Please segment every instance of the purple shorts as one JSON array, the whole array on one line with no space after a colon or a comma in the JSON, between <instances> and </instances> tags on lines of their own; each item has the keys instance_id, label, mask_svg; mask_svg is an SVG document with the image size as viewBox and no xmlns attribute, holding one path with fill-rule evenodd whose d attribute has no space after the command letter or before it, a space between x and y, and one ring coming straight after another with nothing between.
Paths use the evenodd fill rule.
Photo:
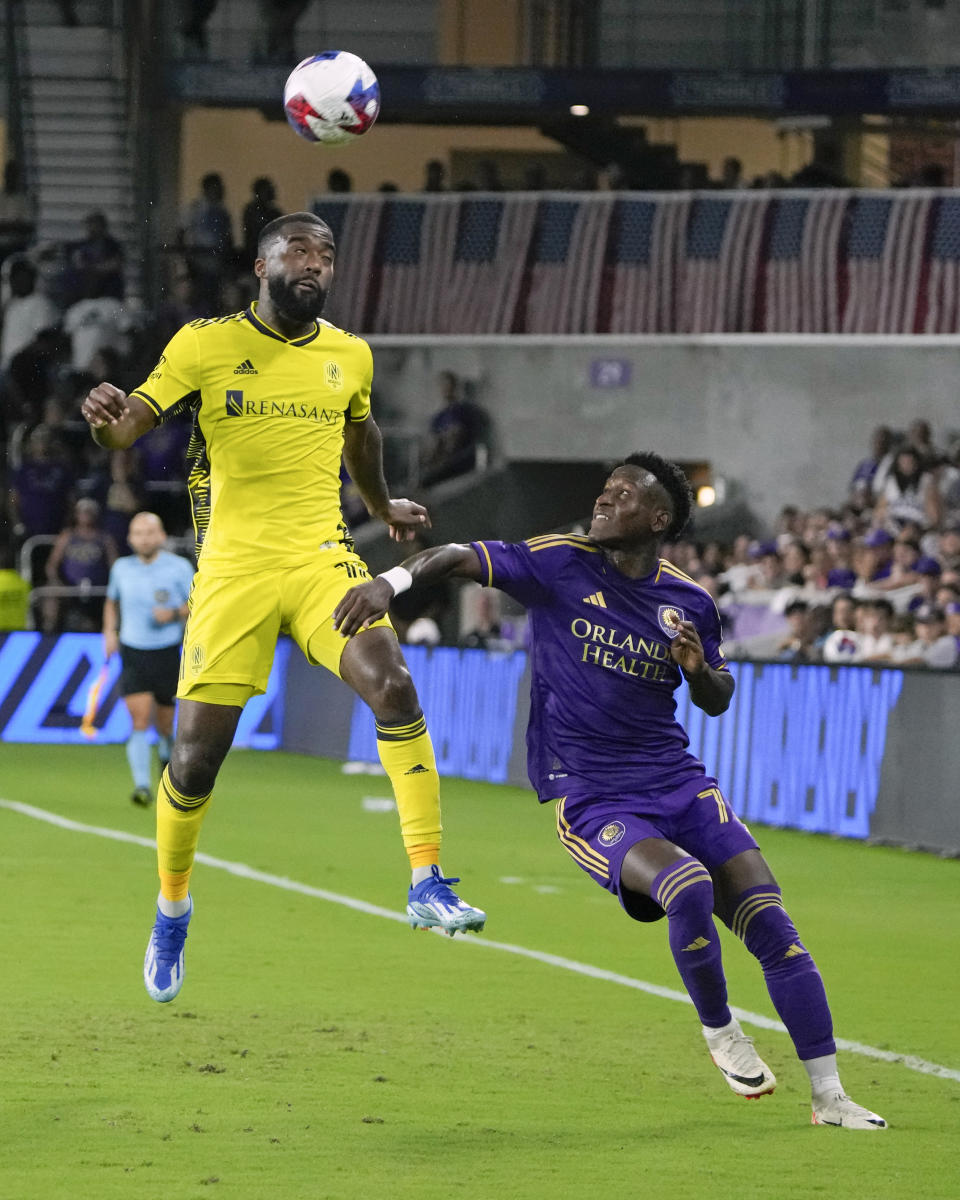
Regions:
<instances>
[{"instance_id":1,"label":"purple shorts","mask_svg":"<svg viewBox=\"0 0 960 1200\"><path fill-rule=\"evenodd\" d=\"M558 839L570 855L596 882L617 896L628 915L643 921L657 920L664 915L662 908L651 898L624 897L620 880L622 860L634 843L647 838L665 839L699 860L710 872L745 850L758 849L757 841L725 802L715 778L700 775L669 794L656 797L641 793L624 793L611 798L599 798L583 791L558 799L556 810Z\"/></svg>"}]
</instances>

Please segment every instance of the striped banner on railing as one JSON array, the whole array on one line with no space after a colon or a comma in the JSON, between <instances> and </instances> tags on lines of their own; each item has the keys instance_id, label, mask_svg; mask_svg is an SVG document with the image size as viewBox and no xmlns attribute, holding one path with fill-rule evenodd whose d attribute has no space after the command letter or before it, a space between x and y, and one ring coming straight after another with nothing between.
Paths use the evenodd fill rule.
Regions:
<instances>
[{"instance_id":1,"label":"striped banner on railing","mask_svg":"<svg viewBox=\"0 0 960 1200\"><path fill-rule=\"evenodd\" d=\"M340 253L329 318L357 333L453 334L554 333L960 333L960 192L909 190L874 192L833 189L823 191L650 193L529 193L319 197L312 207L333 226Z\"/></svg>"}]
</instances>

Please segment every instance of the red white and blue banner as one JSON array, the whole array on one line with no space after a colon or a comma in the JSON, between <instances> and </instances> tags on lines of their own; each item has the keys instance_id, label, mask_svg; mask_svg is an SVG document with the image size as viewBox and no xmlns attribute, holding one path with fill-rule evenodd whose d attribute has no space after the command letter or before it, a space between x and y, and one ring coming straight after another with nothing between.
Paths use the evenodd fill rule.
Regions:
<instances>
[{"instance_id":1,"label":"red white and blue banner","mask_svg":"<svg viewBox=\"0 0 960 1200\"><path fill-rule=\"evenodd\" d=\"M887 192L827 189L819 191L646 193L467 193L438 196L367 196L318 198L312 207L330 223L338 243L337 275L328 315L337 325L362 334L827 333L960 333L960 192L908 189Z\"/></svg>"}]
</instances>

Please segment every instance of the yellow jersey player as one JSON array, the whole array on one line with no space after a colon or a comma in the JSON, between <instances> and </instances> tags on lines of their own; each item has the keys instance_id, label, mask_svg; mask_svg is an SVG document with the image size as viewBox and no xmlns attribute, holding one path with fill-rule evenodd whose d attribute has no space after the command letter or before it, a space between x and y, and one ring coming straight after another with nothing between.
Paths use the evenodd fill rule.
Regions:
<instances>
[{"instance_id":1,"label":"yellow jersey player","mask_svg":"<svg viewBox=\"0 0 960 1200\"><path fill-rule=\"evenodd\" d=\"M143 968L149 996L163 1003L176 997L184 978L183 947L193 908L189 885L202 820L245 702L266 688L279 631L288 630L310 662L326 666L352 687L375 714L379 755L393 786L412 874L406 914L414 927L436 926L449 933L483 929L485 913L461 901L439 869L440 823L439 785L433 749L416 693L389 620L380 620L347 639L335 627L331 615L353 582L370 577L343 522L338 499L341 457L372 515L382 519L399 542L430 523L426 509L407 499L391 499L383 476L381 435L371 413L372 354L366 342L319 319L334 273L336 250L331 229L314 214L294 212L263 227L255 266L260 296L246 312L192 322L175 333L147 381L128 395L107 382L91 389L81 410L100 446L123 449L158 423L181 412L193 417L187 476L198 546L198 570L192 590L178 685L179 713L172 753L158 788L157 837L160 895Z\"/></svg>"}]
</instances>

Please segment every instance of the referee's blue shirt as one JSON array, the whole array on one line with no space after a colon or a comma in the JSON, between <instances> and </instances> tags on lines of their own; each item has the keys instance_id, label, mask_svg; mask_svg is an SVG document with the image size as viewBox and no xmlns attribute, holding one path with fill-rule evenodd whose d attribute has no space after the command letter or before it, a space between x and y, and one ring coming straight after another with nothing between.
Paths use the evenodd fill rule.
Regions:
<instances>
[{"instance_id":1,"label":"referee's blue shirt","mask_svg":"<svg viewBox=\"0 0 960 1200\"><path fill-rule=\"evenodd\" d=\"M107 592L108 597L120 606L119 640L121 644L138 649L158 649L180 644L185 623L178 621L158 625L152 616L154 607L178 608L187 601L195 568L185 558L162 549L151 562L144 562L134 555L118 558L111 569Z\"/></svg>"}]
</instances>

